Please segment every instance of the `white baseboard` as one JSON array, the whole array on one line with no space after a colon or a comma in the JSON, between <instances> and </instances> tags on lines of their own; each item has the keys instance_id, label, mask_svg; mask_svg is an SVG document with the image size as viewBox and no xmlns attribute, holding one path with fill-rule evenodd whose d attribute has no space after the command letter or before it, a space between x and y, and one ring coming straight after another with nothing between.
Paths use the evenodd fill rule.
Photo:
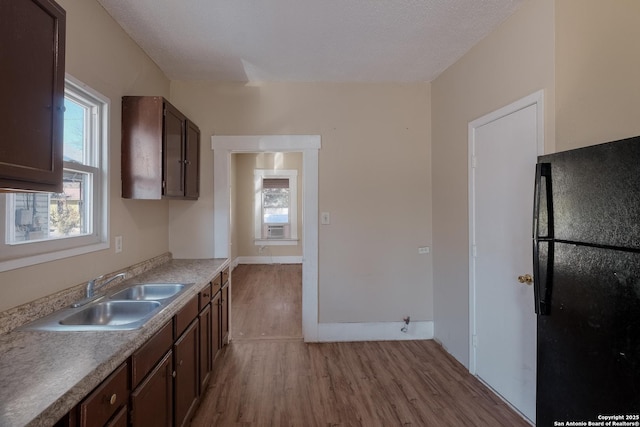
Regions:
<instances>
[{"instance_id":1,"label":"white baseboard","mask_svg":"<svg viewBox=\"0 0 640 427\"><path fill-rule=\"evenodd\" d=\"M419 321L415 322L410 322L406 333L400 330L405 325L404 322L383 322L361 323L318 323L318 342L338 342L361 341L381 341L420 340L433 339L434 333L434 328L433 321Z\"/></svg>"},{"instance_id":2,"label":"white baseboard","mask_svg":"<svg viewBox=\"0 0 640 427\"><path fill-rule=\"evenodd\" d=\"M241 256L236 258L233 262L234 267L240 264L302 264L302 256Z\"/></svg>"}]
</instances>

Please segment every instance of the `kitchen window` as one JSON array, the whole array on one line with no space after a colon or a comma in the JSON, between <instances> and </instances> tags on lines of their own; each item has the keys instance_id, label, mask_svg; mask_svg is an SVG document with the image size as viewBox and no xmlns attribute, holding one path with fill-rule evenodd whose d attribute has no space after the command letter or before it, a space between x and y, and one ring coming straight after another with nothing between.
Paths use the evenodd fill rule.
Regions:
<instances>
[{"instance_id":1,"label":"kitchen window","mask_svg":"<svg viewBox=\"0 0 640 427\"><path fill-rule=\"evenodd\" d=\"M254 173L255 215L255 245L297 245L297 170L269 170L255 169Z\"/></svg>"},{"instance_id":2,"label":"kitchen window","mask_svg":"<svg viewBox=\"0 0 640 427\"><path fill-rule=\"evenodd\" d=\"M108 195L107 182L107 134L109 99L68 75L65 84L64 142L63 157L63 191L59 193L13 193L4 195L4 217L3 238L1 242L0 271L12 269L108 248L107 229Z\"/></svg>"}]
</instances>

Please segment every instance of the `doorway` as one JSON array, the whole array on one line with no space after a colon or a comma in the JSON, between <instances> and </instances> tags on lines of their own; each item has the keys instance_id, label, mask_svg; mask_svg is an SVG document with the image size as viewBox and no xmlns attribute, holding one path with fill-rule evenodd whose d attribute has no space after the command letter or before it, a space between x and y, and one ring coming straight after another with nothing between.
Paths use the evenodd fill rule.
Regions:
<instances>
[{"instance_id":1,"label":"doorway","mask_svg":"<svg viewBox=\"0 0 640 427\"><path fill-rule=\"evenodd\" d=\"M535 423L536 359L536 317L534 311L533 287L526 280L519 282L517 277L532 273L531 219L533 208L533 185L536 160L543 151L543 135L542 92L538 92L470 123L469 128L470 306L470 371L530 420Z\"/></svg>"},{"instance_id":2,"label":"doorway","mask_svg":"<svg viewBox=\"0 0 640 427\"><path fill-rule=\"evenodd\" d=\"M214 256L224 258L231 257L230 220L230 201L231 153L264 152L301 152L303 157L302 203L302 331L305 342L314 342L318 340L318 177L318 151L322 145L320 135L270 135L266 136L212 136L212 147L214 154Z\"/></svg>"}]
</instances>

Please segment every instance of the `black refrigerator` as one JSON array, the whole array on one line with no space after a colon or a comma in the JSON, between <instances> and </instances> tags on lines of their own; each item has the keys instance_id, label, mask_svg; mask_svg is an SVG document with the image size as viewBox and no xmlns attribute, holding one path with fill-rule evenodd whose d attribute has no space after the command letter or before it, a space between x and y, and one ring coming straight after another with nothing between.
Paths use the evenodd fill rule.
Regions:
<instances>
[{"instance_id":1,"label":"black refrigerator","mask_svg":"<svg viewBox=\"0 0 640 427\"><path fill-rule=\"evenodd\" d=\"M640 425L640 136L627 139L539 157L536 172L533 231L535 309L537 314L537 367L536 422L537 426L592 425L587 423L612 421L611 425Z\"/></svg>"}]
</instances>

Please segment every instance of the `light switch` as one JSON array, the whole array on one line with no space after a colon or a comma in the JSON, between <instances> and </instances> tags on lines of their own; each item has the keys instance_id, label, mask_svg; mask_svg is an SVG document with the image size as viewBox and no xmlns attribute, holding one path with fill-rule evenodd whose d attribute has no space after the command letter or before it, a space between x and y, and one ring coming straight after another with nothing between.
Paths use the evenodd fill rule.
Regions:
<instances>
[{"instance_id":1,"label":"light switch","mask_svg":"<svg viewBox=\"0 0 640 427\"><path fill-rule=\"evenodd\" d=\"M421 254L429 254L430 252L430 247L426 246L422 247L419 247L418 249L418 253Z\"/></svg>"},{"instance_id":2,"label":"light switch","mask_svg":"<svg viewBox=\"0 0 640 427\"><path fill-rule=\"evenodd\" d=\"M322 212L321 215L321 224L324 225L329 225L330 223L330 213L328 212Z\"/></svg>"},{"instance_id":3,"label":"light switch","mask_svg":"<svg viewBox=\"0 0 640 427\"><path fill-rule=\"evenodd\" d=\"M121 253L122 251L122 236L115 236L115 253Z\"/></svg>"}]
</instances>

